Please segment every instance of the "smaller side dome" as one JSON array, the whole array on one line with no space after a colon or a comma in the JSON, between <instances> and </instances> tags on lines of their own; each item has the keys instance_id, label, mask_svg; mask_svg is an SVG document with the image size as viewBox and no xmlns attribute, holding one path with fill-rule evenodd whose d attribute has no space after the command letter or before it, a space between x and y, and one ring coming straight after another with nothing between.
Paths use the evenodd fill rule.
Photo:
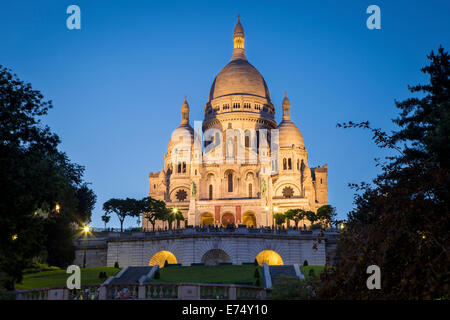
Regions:
<instances>
[{"instance_id":1,"label":"smaller side dome","mask_svg":"<svg viewBox=\"0 0 450 320\"><path fill-rule=\"evenodd\" d=\"M300 131L296 125L292 121L288 120L284 120L277 126L279 137L279 147L291 147L293 146L303 148L305 146L303 137Z\"/></svg>"},{"instance_id":2,"label":"smaller side dome","mask_svg":"<svg viewBox=\"0 0 450 320\"><path fill-rule=\"evenodd\" d=\"M291 147L293 146L303 148L305 146L303 137L300 131L296 125L290 120L290 102L287 96L287 94L285 91L285 96L282 103L283 115L283 119L277 128L279 136L279 147Z\"/></svg>"}]
</instances>

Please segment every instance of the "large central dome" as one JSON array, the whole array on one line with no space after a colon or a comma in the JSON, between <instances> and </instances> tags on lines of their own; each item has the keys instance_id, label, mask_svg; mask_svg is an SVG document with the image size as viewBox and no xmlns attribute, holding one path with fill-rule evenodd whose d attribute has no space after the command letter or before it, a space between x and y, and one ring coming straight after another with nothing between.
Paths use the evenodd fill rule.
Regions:
<instances>
[{"instance_id":1,"label":"large central dome","mask_svg":"<svg viewBox=\"0 0 450 320\"><path fill-rule=\"evenodd\" d=\"M209 101L219 97L236 94L243 95L251 95L256 96L270 100L270 94L266 83L264 79L257 69L253 66L244 58L239 58L231 60L219 73L212 84L209 97Z\"/></svg>"},{"instance_id":2,"label":"large central dome","mask_svg":"<svg viewBox=\"0 0 450 320\"><path fill-rule=\"evenodd\" d=\"M244 44L245 40L245 34L242 26L238 18L233 35L233 41L234 45L233 50L233 55L231 60L219 73L215 79L210 89L209 102L210 102L214 99L231 95L247 95L254 96L266 99L270 102L270 94L266 83L264 79L257 69L248 62L245 53L245 48Z\"/></svg>"}]
</instances>

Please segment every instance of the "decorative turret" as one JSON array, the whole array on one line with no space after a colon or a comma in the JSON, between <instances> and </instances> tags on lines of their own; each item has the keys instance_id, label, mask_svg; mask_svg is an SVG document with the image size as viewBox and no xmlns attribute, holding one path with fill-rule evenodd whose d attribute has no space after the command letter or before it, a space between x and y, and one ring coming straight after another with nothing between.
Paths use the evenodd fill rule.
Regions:
<instances>
[{"instance_id":1,"label":"decorative turret","mask_svg":"<svg viewBox=\"0 0 450 320\"><path fill-rule=\"evenodd\" d=\"M234 45L233 50L233 55L232 60L239 59L245 59L246 61L245 52L245 35L243 27L240 21L240 15L238 15L238 21L234 29L233 36L233 41Z\"/></svg>"},{"instance_id":2,"label":"decorative turret","mask_svg":"<svg viewBox=\"0 0 450 320\"><path fill-rule=\"evenodd\" d=\"M290 102L287 96L287 92L285 92L285 96L282 102L282 107L283 111L282 122L278 125L279 135L279 147L289 147L304 148L304 142L303 137L300 131L296 125L291 121L290 116Z\"/></svg>"},{"instance_id":3,"label":"decorative turret","mask_svg":"<svg viewBox=\"0 0 450 320\"><path fill-rule=\"evenodd\" d=\"M181 125L184 125L189 124L189 105L186 99L186 95L181 109L182 118L181 121Z\"/></svg>"},{"instance_id":4,"label":"decorative turret","mask_svg":"<svg viewBox=\"0 0 450 320\"><path fill-rule=\"evenodd\" d=\"M283 115L282 119L285 120L290 120L290 102L287 96L287 92L285 92L285 96L282 102Z\"/></svg>"}]
</instances>

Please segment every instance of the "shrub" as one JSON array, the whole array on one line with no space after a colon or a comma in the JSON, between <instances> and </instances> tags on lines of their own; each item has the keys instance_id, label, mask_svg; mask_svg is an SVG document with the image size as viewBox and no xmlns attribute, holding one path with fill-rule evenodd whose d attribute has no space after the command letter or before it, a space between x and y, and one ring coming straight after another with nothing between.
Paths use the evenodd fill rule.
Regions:
<instances>
[{"instance_id":1,"label":"shrub","mask_svg":"<svg viewBox=\"0 0 450 320\"><path fill-rule=\"evenodd\" d=\"M259 264L256 258L255 257L254 264L256 266L260 265Z\"/></svg>"},{"instance_id":2,"label":"shrub","mask_svg":"<svg viewBox=\"0 0 450 320\"><path fill-rule=\"evenodd\" d=\"M114 268L119 268L119 263L116 261L114 264Z\"/></svg>"},{"instance_id":3,"label":"shrub","mask_svg":"<svg viewBox=\"0 0 450 320\"><path fill-rule=\"evenodd\" d=\"M308 266L308 261L306 260L304 260L303 266Z\"/></svg>"},{"instance_id":4,"label":"shrub","mask_svg":"<svg viewBox=\"0 0 450 320\"><path fill-rule=\"evenodd\" d=\"M256 278L260 278L260 274L258 268L255 269L254 277Z\"/></svg>"},{"instance_id":5,"label":"shrub","mask_svg":"<svg viewBox=\"0 0 450 320\"><path fill-rule=\"evenodd\" d=\"M164 265L164 267L167 267L168 265L168 260L165 260Z\"/></svg>"},{"instance_id":6,"label":"shrub","mask_svg":"<svg viewBox=\"0 0 450 320\"><path fill-rule=\"evenodd\" d=\"M267 299L276 300L307 300L316 299L316 293L320 288L320 282L317 278L305 279L300 279L296 277L289 277L284 275L280 275L278 279L273 285L272 290L269 295Z\"/></svg>"},{"instance_id":7,"label":"shrub","mask_svg":"<svg viewBox=\"0 0 450 320\"><path fill-rule=\"evenodd\" d=\"M160 279L160 271L158 270L156 270L154 274L154 279Z\"/></svg>"},{"instance_id":8,"label":"shrub","mask_svg":"<svg viewBox=\"0 0 450 320\"><path fill-rule=\"evenodd\" d=\"M310 269L309 272L309 277L314 277L315 276L315 272L314 269Z\"/></svg>"}]
</instances>

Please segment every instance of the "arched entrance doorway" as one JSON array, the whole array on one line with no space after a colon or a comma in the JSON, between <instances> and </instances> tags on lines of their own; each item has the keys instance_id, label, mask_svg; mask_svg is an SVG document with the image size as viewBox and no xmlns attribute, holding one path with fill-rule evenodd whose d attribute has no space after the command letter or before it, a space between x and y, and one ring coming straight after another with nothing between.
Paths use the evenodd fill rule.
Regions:
<instances>
[{"instance_id":1,"label":"arched entrance doorway","mask_svg":"<svg viewBox=\"0 0 450 320\"><path fill-rule=\"evenodd\" d=\"M248 227L256 227L256 218L255 214L251 212L248 212L243 215L243 217L242 222Z\"/></svg>"},{"instance_id":2,"label":"arched entrance doorway","mask_svg":"<svg viewBox=\"0 0 450 320\"><path fill-rule=\"evenodd\" d=\"M214 225L214 218L212 214L210 213L204 213L200 218L200 226L203 226L201 227L208 225Z\"/></svg>"},{"instance_id":3,"label":"arched entrance doorway","mask_svg":"<svg viewBox=\"0 0 450 320\"><path fill-rule=\"evenodd\" d=\"M201 260L201 262L205 264L206 265L218 265L219 263L226 262L231 262L231 260L228 254L224 251L220 249L211 249L204 254Z\"/></svg>"},{"instance_id":4,"label":"arched entrance doorway","mask_svg":"<svg viewBox=\"0 0 450 320\"><path fill-rule=\"evenodd\" d=\"M163 268L166 261L170 264L176 264L177 260L173 253L172 253L168 251L159 251L151 258L149 262L149 266L159 265L160 268Z\"/></svg>"},{"instance_id":5,"label":"arched entrance doorway","mask_svg":"<svg viewBox=\"0 0 450 320\"><path fill-rule=\"evenodd\" d=\"M224 213L222 217L222 225L223 227L227 227L229 225L234 225L235 223L235 218L233 214L229 212L225 213Z\"/></svg>"},{"instance_id":6,"label":"arched entrance doorway","mask_svg":"<svg viewBox=\"0 0 450 320\"><path fill-rule=\"evenodd\" d=\"M272 250L262 250L256 257L258 264L262 266L263 264L272 265L282 265L284 264L282 259L280 255L276 252Z\"/></svg>"}]
</instances>

